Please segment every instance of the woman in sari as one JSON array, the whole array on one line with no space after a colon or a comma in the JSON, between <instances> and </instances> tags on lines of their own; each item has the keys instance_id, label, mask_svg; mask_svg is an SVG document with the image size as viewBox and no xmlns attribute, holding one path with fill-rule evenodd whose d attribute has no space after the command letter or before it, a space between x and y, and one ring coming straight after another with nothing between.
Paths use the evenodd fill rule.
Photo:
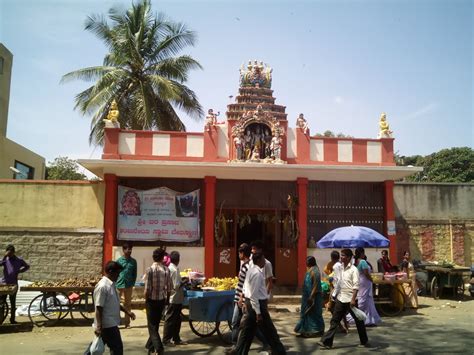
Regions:
<instances>
[{"instance_id":1,"label":"woman in sari","mask_svg":"<svg viewBox=\"0 0 474 355\"><path fill-rule=\"evenodd\" d=\"M320 272L315 259L313 256L309 256L306 260L307 271L305 276L302 295L301 314L300 319L295 327L294 331L304 337L312 337L321 336L324 332L324 322L322 314L322 293Z\"/></svg>"},{"instance_id":2,"label":"woman in sari","mask_svg":"<svg viewBox=\"0 0 474 355\"><path fill-rule=\"evenodd\" d=\"M404 291L406 300L405 301L407 306L413 308L418 308L417 288L416 277L416 273L414 269L413 265L410 261L410 251L405 251L403 255L403 260L400 265L403 272L407 273L407 278L410 282L410 284L403 284Z\"/></svg>"},{"instance_id":3,"label":"woman in sari","mask_svg":"<svg viewBox=\"0 0 474 355\"><path fill-rule=\"evenodd\" d=\"M359 288L357 296L358 304L358 308L364 312L367 317L365 323L366 326L375 326L381 323L381 319L375 307L373 296L373 286L371 274L372 269L370 264L366 261L365 250L361 246L355 249L355 259L354 266L356 266L359 272ZM349 314L348 319L350 323L354 324L354 321Z\"/></svg>"}]
</instances>

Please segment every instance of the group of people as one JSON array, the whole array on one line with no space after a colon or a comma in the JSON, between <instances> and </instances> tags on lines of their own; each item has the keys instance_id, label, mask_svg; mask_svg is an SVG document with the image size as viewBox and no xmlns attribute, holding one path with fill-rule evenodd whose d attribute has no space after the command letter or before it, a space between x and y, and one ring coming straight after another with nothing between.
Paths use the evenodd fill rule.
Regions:
<instances>
[{"instance_id":1,"label":"group of people","mask_svg":"<svg viewBox=\"0 0 474 355\"><path fill-rule=\"evenodd\" d=\"M153 264L146 269L144 276L144 291L148 332L149 336L145 346L149 354L163 354L165 346L187 345L180 337L181 319L181 311L184 298L184 287L188 280L181 278L179 269L180 255L176 250L167 255L165 248L158 248L153 251ZM105 345L109 347L111 354L116 355L123 355L123 345L119 328L122 321L120 317L120 310L126 314L123 322L124 328L130 328L130 320L135 320L135 315L131 310L131 301L133 288L137 275L137 264L135 259L131 257L133 246L127 242L122 245L123 255L116 261L109 261L105 267L105 274L95 288L93 293L95 308L94 333L101 337ZM159 336L159 328L163 313L165 313L163 339ZM123 299L123 306L120 302L120 294Z\"/></svg>"}]
</instances>

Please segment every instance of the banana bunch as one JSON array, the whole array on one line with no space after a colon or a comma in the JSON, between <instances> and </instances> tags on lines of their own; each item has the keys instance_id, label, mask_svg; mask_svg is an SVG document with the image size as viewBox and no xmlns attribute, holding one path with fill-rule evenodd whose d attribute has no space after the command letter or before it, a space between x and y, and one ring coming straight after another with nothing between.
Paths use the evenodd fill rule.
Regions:
<instances>
[{"instance_id":1,"label":"banana bunch","mask_svg":"<svg viewBox=\"0 0 474 355\"><path fill-rule=\"evenodd\" d=\"M213 287L218 291L231 290L235 289L238 283L238 278L236 277L218 278L214 277L207 280L205 284L202 286L209 287Z\"/></svg>"}]
</instances>

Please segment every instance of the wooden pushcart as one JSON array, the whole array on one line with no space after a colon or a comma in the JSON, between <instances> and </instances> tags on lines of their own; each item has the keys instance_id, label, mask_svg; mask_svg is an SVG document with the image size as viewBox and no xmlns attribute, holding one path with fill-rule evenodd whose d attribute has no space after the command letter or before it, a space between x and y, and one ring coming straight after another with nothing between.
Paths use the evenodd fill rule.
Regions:
<instances>
[{"instance_id":1,"label":"wooden pushcart","mask_svg":"<svg viewBox=\"0 0 474 355\"><path fill-rule=\"evenodd\" d=\"M32 291L41 292L41 294L35 297L30 303L28 310L28 316L32 323L38 326L48 326L56 324L59 320L63 319L69 315L74 319L74 313L79 313L84 319L93 320L95 309L92 295L94 288L93 286L84 287L64 286L66 287L35 287L27 286L20 289L23 291Z\"/></svg>"},{"instance_id":2,"label":"wooden pushcart","mask_svg":"<svg viewBox=\"0 0 474 355\"><path fill-rule=\"evenodd\" d=\"M446 288L452 289L452 295L455 297L462 297L464 294L464 282L463 278L464 274L470 275L470 269L466 267L445 267L433 265L428 265L424 267L428 274L428 284L430 288L431 295L435 300L441 295Z\"/></svg>"}]
</instances>

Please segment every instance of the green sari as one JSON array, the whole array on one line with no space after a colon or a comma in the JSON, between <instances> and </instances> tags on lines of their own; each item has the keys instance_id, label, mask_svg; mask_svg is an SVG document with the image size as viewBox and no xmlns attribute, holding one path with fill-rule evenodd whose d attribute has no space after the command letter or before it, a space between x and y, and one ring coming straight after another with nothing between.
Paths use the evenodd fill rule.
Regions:
<instances>
[{"instance_id":1,"label":"green sari","mask_svg":"<svg viewBox=\"0 0 474 355\"><path fill-rule=\"evenodd\" d=\"M323 302L321 281L319 268L316 265L306 272L304 282L302 295L301 314L300 319L295 327L294 332L306 335L310 335L323 332L325 327L322 312L322 300ZM314 287L317 288L313 304L314 305L308 306L308 300L311 296Z\"/></svg>"}]
</instances>

